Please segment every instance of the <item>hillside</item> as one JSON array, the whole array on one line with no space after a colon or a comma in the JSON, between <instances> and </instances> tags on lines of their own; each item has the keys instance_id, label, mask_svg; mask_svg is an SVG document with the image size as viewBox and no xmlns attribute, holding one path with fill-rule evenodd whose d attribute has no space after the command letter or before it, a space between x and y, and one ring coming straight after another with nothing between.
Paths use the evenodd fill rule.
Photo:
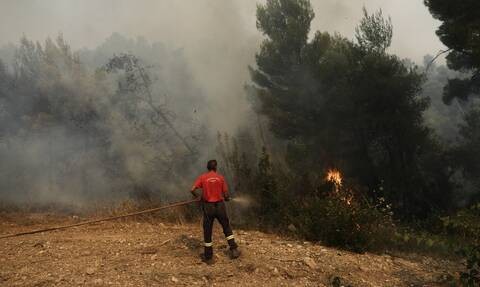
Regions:
<instances>
[{"instance_id":1,"label":"hillside","mask_svg":"<svg viewBox=\"0 0 480 287\"><path fill-rule=\"evenodd\" d=\"M7 286L167 286L365 286L441 286L446 274L454 274L460 266L458 262L454 262L415 255L396 255L356 254L308 242L304 242L255 231L235 230L242 252L242 258L232 261L226 256L226 247L219 226L215 225L215 237L216 263L211 266L202 263L199 257L202 249L200 224L182 224L162 223L152 219L138 218L134 220L109 222L59 231L5 239L0 244L0 286ZM0 217L0 235L61 224L78 222L80 218L62 217L46 214L33 214L27 215L5 214Z\"/></svg>"}]
</instances>

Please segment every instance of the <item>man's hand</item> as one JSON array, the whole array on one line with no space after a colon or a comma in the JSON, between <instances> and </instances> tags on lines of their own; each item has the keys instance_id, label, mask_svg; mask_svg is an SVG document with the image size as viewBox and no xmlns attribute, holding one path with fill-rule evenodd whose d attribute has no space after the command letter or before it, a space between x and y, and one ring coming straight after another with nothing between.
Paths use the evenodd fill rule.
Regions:
<instances>
[{"instance_id":1,"label":"man's hand","mask_svg":"<svg viewBox=\"0 0 480 287\"><path fill-rule=\"evenodd\" d=\"M192 198L195 199L199 199L199 195L197 194L195 190L191 190Z\"/></svg>"},{"instance_id":2,"label":"man's hand","mask_svg":"<svg viewBox=\"0 0 480 287\"><path fill-rule=\"evenodd\" d=\"M230 196L227 192L225 195L224 193L224 200L228 202L229 200L230 202Z\"/></svg>"}]
</instances>

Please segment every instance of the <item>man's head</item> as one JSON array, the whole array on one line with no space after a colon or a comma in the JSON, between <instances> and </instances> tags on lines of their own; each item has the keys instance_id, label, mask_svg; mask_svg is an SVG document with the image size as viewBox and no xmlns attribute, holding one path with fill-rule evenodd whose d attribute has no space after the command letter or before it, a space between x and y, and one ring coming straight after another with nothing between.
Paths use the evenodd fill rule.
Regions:
<instances>
[{"instance_id":1,"label":"man's head","mask_svg":"<svg viewBox=\"0 0 480 287\"><path fill-rule=\"evenodd\" d=\"M210 171L216 171L217 169L217 162L214 158L213 160L209 160L207 163L207 169Z\"/></svg>"}]
</instances>

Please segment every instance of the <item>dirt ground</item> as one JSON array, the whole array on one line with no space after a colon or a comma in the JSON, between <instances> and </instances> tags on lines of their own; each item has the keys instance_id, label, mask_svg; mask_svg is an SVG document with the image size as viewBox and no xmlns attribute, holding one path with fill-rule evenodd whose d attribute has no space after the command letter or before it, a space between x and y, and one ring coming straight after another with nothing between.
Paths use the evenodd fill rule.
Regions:
<instances>
[{"instance_id":1,"label":"dirt ground","mask_svg":"<svg viewBox=\"0 0 480 287\"><path fill-rule=\"evenodd\" d=\"M182 224L162 223L157 220L137 218L129 221L114 221L64 230L5 239L0 239L0 286L210 286L442 286L447 274L456 274L460 263L413 255L398 256L352 253L307 242L303 242L255 231L234 230L242 252L241 258L234 260L228 259L226 243L216 223L214 241L215 265L207 265L201 262L199 255L202 249L200 224ZM0 235L55 225L78 222L83 219L73 217L61 217L45 214L24 215L0 215Z\"/></svg>"}]
</instances>

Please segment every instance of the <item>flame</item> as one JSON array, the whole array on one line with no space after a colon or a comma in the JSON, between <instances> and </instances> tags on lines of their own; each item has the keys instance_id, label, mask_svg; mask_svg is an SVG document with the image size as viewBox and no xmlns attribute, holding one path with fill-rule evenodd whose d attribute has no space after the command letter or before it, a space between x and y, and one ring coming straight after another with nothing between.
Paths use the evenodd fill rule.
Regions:
<instances>
[{"instance_id":1,"label":"flame","mask_svg":"<svg viewBox=\"0 0 480 287\"><path fill-rule=\"evenodd\" d=\"M353 192L351 189L347 188L342 188L343 182L343 180L341 172L337 169L331 169L327 171L327 172L325 180L329 182L334 184L334 188L333 193L337 196L349 206L353 205L354 197Z\"/></svg>"},{"instance_id":2,"label":"flame","mask_svg":"<svg viewBox=\"0 0 480 287\"><path fill-rule=\"evenodd\" d=\"M348 205L351 206L354 198L353 199L353 195L349 193L350 194L345 195L345 197L343 197L344 202Z\"/></svg>"},{"instance_id":3,"label":"flame","mask_svg":"<svg viewBox=\"0 0 480 287\"><path fill-rule=\"evenodd\" d=\"M334 183L335 185L339 187L342 186L342 176L339 170L335 169L330 169L327 173L326 177L326 181Z\"/></svg>"}]
</instances>

